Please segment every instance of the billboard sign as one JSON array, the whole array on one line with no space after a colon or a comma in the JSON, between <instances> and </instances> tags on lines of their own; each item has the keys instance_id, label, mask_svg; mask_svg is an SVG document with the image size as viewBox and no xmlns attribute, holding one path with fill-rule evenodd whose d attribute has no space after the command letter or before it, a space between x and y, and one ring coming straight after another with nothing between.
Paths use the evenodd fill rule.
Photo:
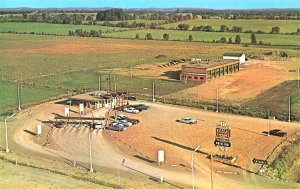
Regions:
<instances>
[{"instance_id":1,"label":"billboard sign","mask_svg":"<svg viewBox=\"0 0 300 189\"><path fill-rule=\"evenodd\" d=\"M158 153L158 162L159 164L164 162L164 150L159 150Z\"/></svg>"},{"instance_id":2,"label":"billboard sign","mask_svg":"<svg viewBox=\"0 0 300 189\"><path fill-rule=\"evenodd\" d=\"M42 126L43 125L39 124L37 126L37 134L39 137L42 133Z\"/></svg>"}]
</instances>

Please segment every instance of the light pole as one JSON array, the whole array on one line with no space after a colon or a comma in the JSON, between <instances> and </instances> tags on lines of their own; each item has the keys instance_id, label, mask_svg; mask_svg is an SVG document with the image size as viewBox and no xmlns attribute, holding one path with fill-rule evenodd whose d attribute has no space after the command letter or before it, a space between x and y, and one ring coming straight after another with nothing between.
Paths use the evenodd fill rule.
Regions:
<instances>
[{"instance_id":1,"label":"light pole","mask_svg":"<svg viewBox=\"0 0 300 189\"><path fill-rule=\"evenodd\" d=\"M7 120L15 116L16 114L15 112L14 114L10 116L5 119L5 123L6 135L6 152L8 153L9 152L8 141L8 131L7 124Z\"/></svg>"},{"instance_id":2,"label":"light pole","mask_svg":"<svg viewBox=\"0 0 300 189\"><path fill-rule=\"evenodd\" d=\"M216 112L219 112L219 89L217 89L217 108Z\"/></svg>"},{"instance_id":3,"label":"light pole","mask_svg":"<svg viewBox=\"0 0 300 189\"><path fill-rule=\"evenodd\" d=\"M91 140L91 136L93 133L92 131L89 135L89 147L90 153L89 151L90 159L90 172L94 173L93 172L92 159L92 151Z\"/></svg>"},{"instance_id":4,"label":"light pole","mask_svg":"<svg viewBox=\"0 0 300 189\"><path fill-rule=\"evenodd\" d=\"M270 110L268 108L268 136L270 136Z\"/></svg>"},{"instance_id":5,"label":"light pole","mask_svg":"<svg viewBox=\"0 0 300 189\"><path fill-rule=\"evenodd\" d=\"M291 120L291 97L289 97L289 109L288 122L292 121Z\"/></svg>"},{"instance_id":6,"label":"light pole","mask_svg":"<svg viewBox=\"0 0 300 189\"><path fill-rule=\"evenodd\" d=\"M152 101L155 102L155 83L153 81L152 92Z\"/></svg>"},{"instance_id":7,"label":"light pole","mask_svg":"<svg viewBox=\"0 0 300 189\"><path fill-rule=\"evenodd\" d=\"M194 154L200 147L201 146L197 146L196 148L192 153L192 160L191 164L192 172L192 185L193 187L192 188L194 189L195 187L194 170Z\"/></svg>"}]
</instances>

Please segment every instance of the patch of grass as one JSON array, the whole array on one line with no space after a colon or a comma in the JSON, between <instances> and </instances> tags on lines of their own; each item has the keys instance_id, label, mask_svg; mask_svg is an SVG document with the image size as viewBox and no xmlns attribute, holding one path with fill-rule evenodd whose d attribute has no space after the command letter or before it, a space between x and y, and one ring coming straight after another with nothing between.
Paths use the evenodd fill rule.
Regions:
<instances>
[{"instance_id":1,"label":"patch of grass","mask_svg":"<svg viewBox=\"0 0 300 189\"><path fill-rule=\"evenodd\" d=\"M170 41L171 40L188 41L189 34L193 36L193 41L211 42L214 40L219 40L223 37L227 38L227 41L231 37L233 42L234 42L236 35L240 35L241 39L241 43L251 43L251 37L250 39L251 34L244 33L214 32L189 31L169 30L160 30L149 29L145 30L133 30L121 32L112 33L108 33L104 36L116 38L121 38L134 39L137 33L139 34L141 39L144 39L147 33L151 33L154 39L159 40L163 40L163 34L168 32L169 36ZM263 43L274 45L300 45L300 35L284 35L262 34L256 34L257 41L263 41Z\"/></svg>"},{"instance_id":2,"label":"patch of grass","mask_svg":"<svg viewBox=\"0 0 300 189\"><path fill-rule=\"evenodd\" d=\"M167 24L162 26L169 28L175 28L179 25L177 24L185 23L190 25L191 27L196 26L204 25L205 26L209 25L213 27L213 29L218 30L219 30L221 25L225 25L231 29L234 25L235 26L243 27L243 31L250 30L255 31L260 30L266 32L270 32L272 27L276 26L280 27L282 33L287 33L296 32L297 29L300 24L300 20L276 20L254 19L243 19L233 20L221 19L223 20L215 19L195 19L193 20L189 20L176 23Z\"/></svg>"},{"instance_id":3,"label":"patch of grass","mask_svg":"<svg viewBox=\"0 0 300 189\"><path fill-rule=\"evenodd\" d=\"M93 30L100 30L104 32L109 32L123 30L127 28L111 27L102 26L88 25L80 25L64 24L60 24L40 23L25 23L11 22L7 22L5 23L0 23L0 32L16 31L17 32L26 32L28 33L33 32L38 33L53 34L64 35L68 35L69 30L83 29L88 31Z\"/></svg>"},{"instance_id":4,"label":"patch of grass","mask_svg":"<svg viewBox=\"0 0 300 189\"><path fill-rule=\"evenodd\" d=\"M10 84L6 82L0 82L0 115L2 116L6 116L10 114L9 110L13 111L12 110L17 108L18 101L17 100L17 85L15 84ZM21 87L21 100L22 106L24 106L32 103L36 103L41 101L47 99L58 96L63 94L64 93L58 91L52 90L46 90L42 88L28 87Z\"/></svg>"},{"instance_id":5,"label":"patch of grass","mask_svg":"<svg viewBox=\"0 0 300 189\"><path fill-rule=\"evenodd\" d=\"M291 120L300 120L300 88L296 86L298 82L297 80L293 80L291 81L287 81L280 84L264 92L259 95L254 99L244 103L245 104L242 105L250 108L254 110L262 111L264 110L265 112L268 108L271 110L271 114L276 115L277 118L281 120L286 120L287 122L288 114L288 98L290 95L291 99Z\"/></svg>"},{"instance_id":6,"label":"patch of grass","mask_svg":"<svg viewBox=\"0 0 300 189\"><path fill-rule=\"evenodd\" d=\"M274 178L278 178L282 180L289 181L294 181L300 183L300 138L298 135L298 137L294 142L289 145L285 147L275 160L269 165L270 171L269 169L268 174Z\"/></svg>"}]
</instances>

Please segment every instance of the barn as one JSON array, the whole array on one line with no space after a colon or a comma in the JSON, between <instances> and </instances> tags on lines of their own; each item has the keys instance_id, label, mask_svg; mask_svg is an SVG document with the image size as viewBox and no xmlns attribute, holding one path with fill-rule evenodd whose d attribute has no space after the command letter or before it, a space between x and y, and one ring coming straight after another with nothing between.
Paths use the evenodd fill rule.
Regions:
<instances>
[{"instance_id":1,"label":"barn","mask_svg":"<svg viewBox=\"0 0 300 189\"><path fill-rule=\"evenodd\" d=\"M225 60L219 59L221 60L209 61L203 61L195 63L193 62L189 62L184 65L182 65L182 68L180 76L180 80L185 82L190 81L203 83L215 78L228 74L230 74L239 71L240 67L240 60Z\"/></svg>"},{"instance_id":2,"label":"barn","mask_svg":"<svg viewBox=\"0 0 300 189\"><path fill-rule=\"evenodd\" d=\"M246 57L244 53L226 53L223 55L223 59L226 60L239 60L241 64L245 62L246 61Z\"/></svg>"}]
</instances>

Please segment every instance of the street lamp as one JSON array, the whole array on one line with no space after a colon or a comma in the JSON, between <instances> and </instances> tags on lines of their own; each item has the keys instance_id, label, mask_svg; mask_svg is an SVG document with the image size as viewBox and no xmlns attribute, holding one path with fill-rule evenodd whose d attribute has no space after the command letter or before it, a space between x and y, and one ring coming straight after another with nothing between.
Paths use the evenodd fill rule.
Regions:
<instances>
[{"instance_id":1,"label":"street lamp","mask_svg":"<svg viewBox=\"0 0 300 189\"><path fill-rule=\"evenodd\" d=\"M192 183L193 181L192 185L193 187L192 188L194 189L195 187L194 171L194 154L200 147L201 146L197 146L196 148L192 153L192 161L191 165L192 171Z\"/></svg>"},{"instance_id":2,"label":"street lamp","mask_svg":"<svg viewBox=\"0 0 300 189\"><path fill-rule=\"evenodd\" d=\"M14 114L10 116L5 119L5 123L6 135L6 152L8 153L9 152L8 141L8 134L7 121L9 119L16 115L16 113L14 113Z\"/></svg>"},{"instance_id":3,"label":"street lamp","mask_svg":"<svg viewBox=\"0 0 300 189\"><path fill-rule=\"evenodd\" d=\"M90 153L89 151L90 159L90 172L94 173L93 172L92 159L92 151L91 140L91 136L93 133L92 131L89 135L89 145Z\"/></svg>"}]
</instances>

